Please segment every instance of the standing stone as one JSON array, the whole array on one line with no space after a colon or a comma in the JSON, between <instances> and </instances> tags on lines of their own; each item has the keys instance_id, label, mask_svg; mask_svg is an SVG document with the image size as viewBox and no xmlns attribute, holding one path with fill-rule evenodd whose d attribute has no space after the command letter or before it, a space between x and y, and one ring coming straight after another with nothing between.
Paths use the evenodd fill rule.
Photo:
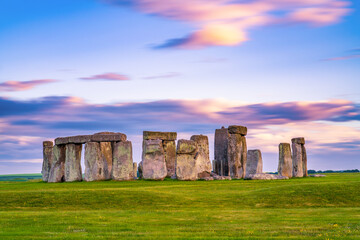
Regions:
<instances>
[{"instance_id":1,"label":"standing stone","mask_svg":"<svg viewBox=\"0 0 360 240\"><path fill-rule=\"evenodd\" d=\"M211 164L209 154L209 143L208 138L207 136L199 135L192 135L190 139L195 142L197 147L196 160L196 166L197 170L196 170L199 176L198 177L204 173L206 173L210 174L211 170Z\"/></svg>"},{"instance_id":2,"label":"standing stone","mask_svg":"<svg viewBox=\"0 0 360 240\"><path fill-rule=\"evenodd\" d=\"M65 180L64 177L65 157L66 153L65 149L65 145L54 145L53 149L53 153L52 158L53 160L49 176L48 181L49 182L62 182Z\"/></svg>"},{"instance_id":3,"label":"standing stone","mask_svg":"<svg viewBox=\"0 0 360 240\"><path fill-rule=\"evenodd\" d=\"M81 159L82 144L66 144L65 165L65 181L68 182L78 181L82 181Z\"/></svg>"},{"instance_id":4,"label":"standing stone","mask_svg":"<svg viewBox=\"0 0 360 240\"><path fill-rule=\"evenodd\" d=\"M306 177L308 176L307 167L307 157L306 150L304 144L301 145L302 149L302 156L303 172L303 176Z\"/></svg>"},{"instance_id":5,"label":"standing stone","mask_svg":"<svg viewBox=\"0 0 360 240\"><path fill-rule=\"evenodd\" d=\"M238 179L242 178L243 174L243 168L241 159L242 147L243 149L241 135L237 134L230 134L228 144L228 156L229 172L231 177L234 178Z\"/></svg>"},{"instance_id":6,"label":"standing stone","mask_svg":"<svg viewBox=\"0 0 360 240\"><path fill-rule=\"evenodd\" d=\"M215 144L214 148L215 160L216 163L215 168L215 173L222 176L227 176L229 175L228 156L228 140L229 136L228 129L223 127L220 129L216 129L215 132Z\"/></svg>"},{"instance_id":7,"label":"standing stone","mask_svg":"<svg viewBox=\"0 0 360 240\"><path fill-rule=\"evenodd\" d=\"M290 144L288 143L280 143L279 146L279 154L278 173L279 175L291 178L293 173L291 151Z\"/></svg>"},{"instance_id":8,"label":"standing stone","mask_svg":"<svg viewBox=\"0 0 360 240\"><path fill-rule=\"evenodd\" d=\"M106 179L110 179L112 178L111 174L113 162L113 155L112 144L111 142L100 142L100 146L101 152L105 159L106 167L107 171L104 171L107 173L105 177ZM114 144L116 144L116 142L112 143Z\"/></svg>"},{"instance_id":9,"label":"standing stone","mask_svg":"<svg viewBox=\"0 0 360 240\"><path fill-rule=\"evenodd\" d=\"M132 145L130 141L127 141L123 142L115 142L113 145L113 157L112 178L114 180L133 180L134 176L133 164L132 149Z\"/></svg>"},{"instance_id":10,"label":"standing stone","mask_svg":"<svg viewBox=\"0 0 360 240\"><path fill-rule=\"evenodd\" d=\"M302 146L302 142L304 142L303 138L293 138L292 141L292 154L293 172L293 177L302 177L304 176L303 167L303 163Z\"/></svg>"},{"instance_id":11,"label":"standing stone","mask_svg":"<svg viewBox=\"0 0 360 240\"><path fill-rule=\"evenodd\" d=\"M100 143L96 142L87 142L85 145L85 173L84 180L87 181L94 181L105 180L108 173L107 172L107 163L105 157L101 152L100 145Z\"/></svg>"},{"instance_id":12,"label":"standing stone","mask_svg":"<svg viewBox=\"0 0 360 240\"><path fill-rule=\"evenodd\" d=\"M178 180L197 180L198 178L198 171L196 165L196 161L195 157L197 152L197 145L195 141L189 140L185 140L181 139L183 140L178 140L176 155L176 176Z\"/></svg>"},{"instance_id":13,"label":"standing stone","mask_svg":"<svg viewBox=\"0 0 360 240\"><path fill-rule=\"evenodd\" d=\"M246 138L243 134L241 137L242 145L241 159L241 163L243 167L242 172L242 178L245 178L246 173L247 157L247 147Z\"/></svg>"},{"instance_id":14,"label":"standing stone","mask_svg":"<svg viewBox=\"0 0 360 240\"><path fill-rule=\"evenodd\" d=\"M51 168L52 162L53 162L52 158L53 152L53 142L51 141L44 141L43 144L43 156L42 175L42 180L46 182L48 181L49 176Z\"/></svg>"},{"instance_id":15,"label":"standing stone","mask_svg":"<svg viewBox=\"0 0 360 240\"><path fill-rule=\"evenodd\" d=\"M152 139L148 140L143 140L143 152L141 165L142 171L142 179L163 180L167 175L167 170L165 161L163 145L162 144L162 140L158 139Z\"/></svg>"},{"instance_id":16,"label":"standing stone","mask_svg":"<svg viewBox=\"0 0 360 240\"><path fill-rule=\"evenodd\" d=\"M134 162L133 165L133 172L134 178L135 178L139 177L137 175L138 167L136 162Z\"/></svg>"},{"instance_id":17,"label":"standing stone","mask_svg":"<svg viewBox=\"0 0 360 240\"><path fill-rule=\"evenodd\" d=\"M169 141L165 140L163 140L163 146L165 159L167 171L167 177L171 177L171 176L175 175L175 169L176 151L176 145L174 140Z\"/></svg>"},{"instance_id":18,"label":"standing stone","mask_svg":"<svg viewBox=\"0 0 360 240\"><path fill-rule=\"evenodd\" d=\"M246 173L246 178L251 174L258 174L262 173L263 167L263 165L261 151L257 149L255 150L248 150L247 153Z\"/></svg>"}]
</instances>

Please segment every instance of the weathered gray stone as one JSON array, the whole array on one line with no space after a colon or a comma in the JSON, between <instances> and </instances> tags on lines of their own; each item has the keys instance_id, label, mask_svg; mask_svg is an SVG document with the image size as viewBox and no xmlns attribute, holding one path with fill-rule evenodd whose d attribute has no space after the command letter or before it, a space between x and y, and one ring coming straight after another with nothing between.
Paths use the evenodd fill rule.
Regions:
<instances>
[{"instance_id":1,"label":"weathered gray stone","mask_svg":"<svg viewBox=\"0 0 360 240\"><path fill-rule=\"evenodd\" d=\"M214 160L212 160L212 171L215 172L216 172L216 161Z\"/></svg>"},{"instance_id":2,"label":"weathered gray stone","mask_svg":"<svg viewBox=\"0 0 360 240\"><path fill-rule=\"evenodd\" d=\"M303 169L303 163L302 148L302 144L297 143L297 142L292 140L292 154L293 172L293 177L302 177L304 176Z\"/></svg>"},{"instance_id":3,"label":"weathered gray stone","mask_svg":"<svg viewBox=\"0 0 360 240\"><path fill-rule=\"evenodd\" d=\"M162 180L166 177L167 173L166 165L165 161L164 150L162 144L162 140L158 139L154 140L143 140L143 152L141 165L142 171L142 179Z\"/></svg>"},{"instance_id":4,"label":"weathered gray stone","mask_svg":"<svg viewBox=\"0 0 360 240\"><path fill-rule=\"evenodd\" d=\"M246 173L246 177L250 175L251 174L255 174L262 173L263 167L263 165L261 151L257 149L255 150L248 150L247 153Z\"/></svg>"},{"instance_id":5,"label":"weathered gray stone","mask_svg":"<svg viewBox=\"0 0 360 240\"><path fill-rule=\"evenodd\" d=\"M244 126L232 125L228 127L228 132L231 134L239 134L243 136L246 136L247 134L247 127Z\"/></svg>"},{"instance_id":6,"label":"weathered gray stone","mask_svg":"<svg viewBox=\"0 0 360 240\"><path fill-rule=\"evenodd\" d=\"M43 156L42 175L42 180L46 182L48 181L49 176L53 159L53 142L51 141L44 141L43 144Z\"/></svg>"},{"instance_id":7,"label":"weathered gray stone","mask_svg":"<svg viewBox=\"0 0 360 240\"><path fill-rule=\"evenodd\" d=\"M291 178L293 173L293 166L292 161L290 144L288 143L280 143L279 146L279 157L278 170L278 174L282 176L287 176L285 177Z\"/></svg>"},{"instance_id":8,"label":"weathered gray stone","mask_svg":"<svg viewBox=\"0 0 360 240\"><path fill-rule=\"evenodd\" d=\"M67 144L65 148L66 149L65 160L65 181L68 182L78 181L82 181L81 159L82 144Z\"/></svg>"},{"instance_id":9,"label":"weathered gray stone","mask_svg":"<svg viewBox=\"0 0 360 240\"><path fill-rule=\"evenodd\" d=\"M161 132L147 131L143 131L143 139L146 140L154 140L158 139L162 140L173 141L177 139L177 133L175 132Z\"/></svg>"},{"instance_id":10,"label":"weathered gray stone","mask_svg":"<svg viewBox=\"0 0 360 240\"><path fill-rule=\"evenodd\" d=\"M138 167L136 162L134 162L133 165L133 172L134 178L137 178L138 176L137 171L138 173Z\"/></svg>"},{"instance_id":11,"label":"weathered gray stone","mask_svg":"<svg viewBox=\"0 0 360 240\"><path fill-rule=\"evenodd\" d=\"M294 138L292 139L292 143L300 144L304 145L305 143L305 139L302 137L297 137L299 138Z\"/></svg>"},{"instance_id":12,"label":"weathered gray stone","mask_svg":"<svg viewBox=\"0 0 360 240\"><path fill-rule=\"evenodd\" d=\"M109 142L126 141L126 135L122 133L101 132L93 135L82 135L66 137L60 137L55 139L55 143L56 145L67 144L71 143L74 144L83 144L89 142Z\"/></svg>"},{"instance_id":13,"label":"weathered gray stone","mask_svg":"<svg viewBox=\"0 0 360 240\"><path fill-rule=\"evenodd\" d=\"M64 137L60 137L55 139L55 143L56 145L67 144L71 143L74 144L83 144L87 142L91 141L91 136L93 135L77 135L79 136Z\"/></svg>"},{"instance_id":14,"label":"weathered gray stone","mask_svg":"<svg viewBox=\"0 0 360 240\"><path fill-rule=\"evenodd\" d=\"M126 141L127 137L125 134L121 133L113 133L115 134L110 133L100 134L101 133L97 134L91 135L91 141L96 142L113 142Z\"/></svg>"},{"instance_id":15,"label":"weathered gray stone","mask_svg":"<svg viewBox=\"0 0 360 240\"><path fill-rule=\"evenodd\" d=\"M211 171L211 164L209 154L209 144L208 137L203 135L193 135L190 139L196 143L197 152L196 155L196 166L198 175L200 175L203 173L210 173Z\"/></svg>"},{"instance_id":16,"label":"weathered gray stone","mask_svg":"<svg viewBox=\"0 0 360 240\"><path fill-rule=\"evenodd\" d=\"M133 180L134 176L134 170L132 152L132 145L130 141L125 141L123 142L115 142L113 145L113 157L112 178L114 180L119 180L117 181L126 180Z\"/></svg>"},{"instance_id":17,"label":"weathered gray stone","mask_svg":"<svg viewBox=\"0 0 360 240\"><path fill-rule=\"evenodd\" d=\"M178 180L197 180L198 178L198 174L196 166L196 160L195 158L197 150L197 145L195 141L190 140L186 140L180 139L182 140L178 140L176 155L176 176Z\"/></svg>"},{"instance_id":18,"label":"weathered gray stone","mask_svg":"<svg viewBox=\"0 0 360 240\"><path fill-rule=\"evenodd\" d=\"M199 173L198 174L198 178L201 179L206 177L210 177L211 176L211 172L204 171Z\"/></svg>"},{"instance_id":19,"label":"weathered gray stone","mask_svg":"<svg viewBox=\"0 0 360 240\"><path fill-rule=\"evenodd\" d=\"M277 175L273 174L261 173L257 173L259 174L251 174L246 177L247 180L281 180L288 179L288 177L284 176Z\"/></svg>"},{"instance_id":20,"label":"weathered gray stone","mask_svg":"<svg viewBox=\"0 0 360 240\"><path fill-rule=\"evenodd\" d=\"M49 182L62 182L65 180L64 177L65 157L66 153L65 149L65 145L55 145L53 148L53 154L52 158L53 160L49 176L48 181Z\"/></svg>"},{"instance_id":21,"label":"weathered gray stone","mask_svg":"<svg viewBox=\"0 0 360 240\"><path fill-rule=\"evenodd\" d=\"M237 179L244 178L246 173L247 150L246 145L246 141L245 137L240 135L241 134L231 134L229 135L228 146L228 160L229 172L231 177Z\"/></svg>"},{"instance_id":22,"label":"weathered gray stone","mask_svg":"<svg viewBox=\"0 0 360 240\"><path fill-rule=\"evenodd\" d=\"M112 144L115 145L116 143L117 142L111 143L113 142L100 142L100 149L103 157L105 158L106 162L105 161L106 165L105 169L106 168L107 169L105 178L108 180L108 179L112 179L111 172L112 172L113 158L113 151Z\"/></svg>"},{"instance_id":23,"label":"weathered gray stone","mask_svg":"<svg viewBox=\"0 0 360 240\"><path fill-rule=\"evenodd\" d=\"M84 180L87 181L93 181L106 180L106 176L108 176L108 172L106 159L104 155L101 153L100 144L101 143L95 142L87 142L85 145L85 173Z\"/></svg>"},{"instance_id":24,"label":"weathered gray stone","mask_svg":"<svg viewBox=\"0 0 360 240\"><path fill-rule=\"evenodd\" d=\"M138 166L138 176L141 180L143 178L142 169L142 161L141 161Z\"/></svg>"},{"instance_id":25,"label":"weathered gray stone","mask_svg":"<svg viewBox=\"0 0 360 240\"><path fill-rule=\"evenodd\" d=\"M171 176L175 175L175 170L176 152L176 145L174 140L169 141L167 140L163 140L162 143L163 143L164 155L166 164L167 172L167 177L171 177Z\"/></svg>"},{"instance_id":26,"label":"weathered gray stone","mask_svg":"<svg viewBox=\"0 0 360 240\"><path fill-rule=\"evenodd\" d=\"M215 132L215 143L214 148L215 162L216 162L215 166L215 170L214 172L219 175L229 176L228 155L228 140L229 136L228 129L223 127L220 129L216 129Z\"/></svg>"},{"instance_id":27,"label":"weathered gray stone","mask_svg":"<svg viewBox=\"0 0 360 240\"><path fill-rule=\"evenodd\" d=\"M199 179L202 179L200 180L211 181L215 179L212 177L204 177Z\"/></svg>"},{"instance_id":28,"label":"weathered gray stone","mask_svg":"<svg viewBox=\"0 0 360 240\"><path fill-rule=\"evenodd\" d=\"M303 176L306 177L308 176L307 167L307 156L305 147L302 143L301 147L302 149L302 158L303 172Z\"/></svg>"}]
</instances>

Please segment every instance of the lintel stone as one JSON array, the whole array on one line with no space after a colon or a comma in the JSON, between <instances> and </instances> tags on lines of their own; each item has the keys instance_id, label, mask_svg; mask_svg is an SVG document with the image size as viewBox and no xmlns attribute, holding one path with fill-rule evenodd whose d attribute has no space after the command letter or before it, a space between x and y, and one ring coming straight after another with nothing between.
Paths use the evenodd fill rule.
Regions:
<instances>
[{"instance_id":1,"label":"lintel stone","mask_svg":"<svg viewBox=\"0 0 360 240\"><path fill-rule=\"evenodd\" d=\"M156 139L167 140L176 140L177 138L177 133L175 132L161 132L147 131L143 131L143 139L146 140L152 140Z\"/></svg>"},{"instance_id":2,"label":"lintel stone","mask_svg":"<svg viewBox=\"0 0 360 240\"><path fill-rule=\"evenodd\" d=\"M241 134L242 136L246 136L247 134L247 127L243 126L236 125L232 125L228 127L228 130L230 134Z\"/></svg>"}]
</instances>

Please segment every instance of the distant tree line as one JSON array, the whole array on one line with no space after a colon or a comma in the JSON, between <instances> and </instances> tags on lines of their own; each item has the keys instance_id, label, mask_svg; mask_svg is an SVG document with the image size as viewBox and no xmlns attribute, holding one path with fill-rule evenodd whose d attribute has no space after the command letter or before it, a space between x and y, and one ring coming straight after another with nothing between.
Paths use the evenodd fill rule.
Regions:
<instances>
[{"instance_id":1,"label":"distant tree line","mask_svg":"<svg viewBox=\"0 0 360 240\"><path fill-rule=\"evenodd\" d=\"M312 170L308 170L309 175L310 174L321 173L355 173L360 172L358 169L355 169L351 170L340 170L336 171L332 170L327 170L323 171L319 170L320 171Z\"/></svg>"}]
</instances>

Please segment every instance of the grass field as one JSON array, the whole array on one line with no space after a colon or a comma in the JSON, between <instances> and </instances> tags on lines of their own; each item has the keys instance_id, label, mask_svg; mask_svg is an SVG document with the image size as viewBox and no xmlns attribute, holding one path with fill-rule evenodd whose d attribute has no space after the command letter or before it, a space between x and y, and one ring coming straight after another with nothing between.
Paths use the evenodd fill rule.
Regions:
<instances>
[{"instance_id":1,"label":"grass field","mask_svg":"<svg viewBox=\"0 0 360 240\"><path fill-rule=\"evenodd\" d=\"M149 181L115 182L111 181L101 182L58 183L28 182L0 182L0 239L360 239L360 173L340 173L338 174L329 174L324 178L311 178L270 181L246 181L242 180L181 182L172 180L166 180L161 182Z\"/></svg>"}]
</instances>

